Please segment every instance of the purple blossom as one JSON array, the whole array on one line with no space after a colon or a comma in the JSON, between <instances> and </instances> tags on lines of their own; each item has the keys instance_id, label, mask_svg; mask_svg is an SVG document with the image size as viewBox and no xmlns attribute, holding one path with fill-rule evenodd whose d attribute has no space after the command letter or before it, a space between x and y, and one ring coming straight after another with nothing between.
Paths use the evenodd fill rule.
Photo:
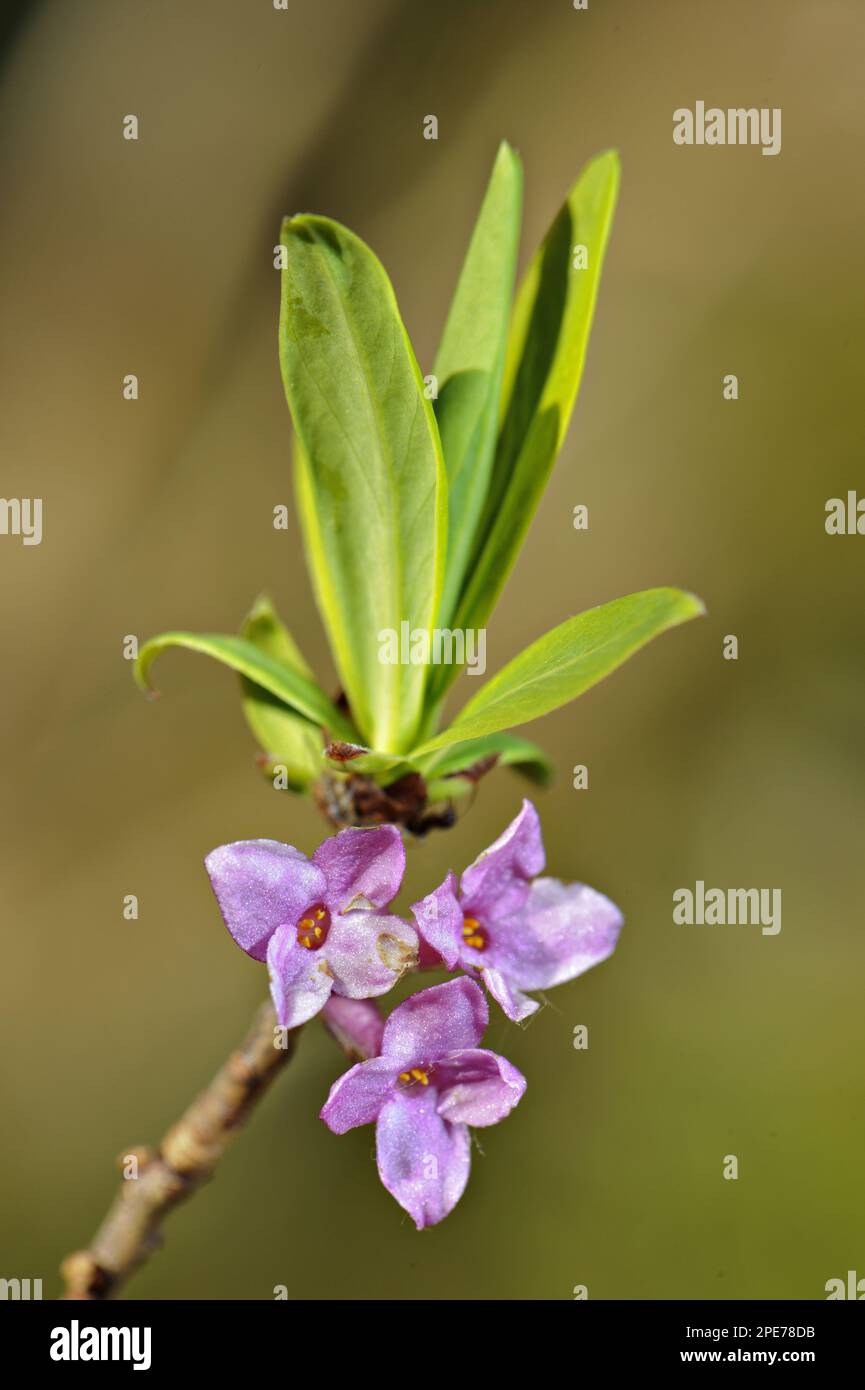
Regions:
<instances>
[{"instance_id":1,"label":"purple blossom","mask_svg":"<svg viewBox=\"0 0 865 1390\"><path fill-rule=\"evenodd\" d=\"M267 962L272 996L280 1024L291 1028L300 1025L320 1011L332 993L360 1000L385 993L405 971L417 963L418 937L413 927L396 916L384 912L400 888L405 866L405 850L397 827L388 825L369 829L346 829L322 842L310 860L296 848L271 840L242 841L218 847L204 861L223 917L235 942L254 959Z\"/></svg>"},{"instance_id":2,"label":"purple blossom","mask_svg":"<svg viewBox=\"0 0 865 1390\"><path fill-rule=\"evenodd\" d=\"M463 874L459 886L452 872L437 889L412 907L423 945L432 950L451 971L459 966L483 982L509 1018L520 1022L539 1007L521 991L549 988L568 981L609 956L614 950L623 919L619 909L606 897L586 885L538 877L546 864L538 815L532 803L524 800L522 810L495 843L482 853Z\"/></svg>"},{"instance_id":3,"label":"purple blossom","mask_svg":"<svg viewBox=\"0 0 865 1390\"><path fill-rule=\"evenodd\" d=\"M527 1083L521 1073L504 1058L478 1046L488 1021L488 1009L483 992L466 976L417 992L393 1010L386 1022L379 1055L348 1070L333 1086L320 1116L334 1133L341 1134L355 1127L375 1122L378 1172L385 1187L412 1217L418 1229L438 1223L450 1212L464 1191L470 1170L470 1126L488 1126L504 1118L522 1097Z\"/></svg>"},{"instance_id":4,"label":"purple blossom","mask_svg":"<svg viewBox=\"0 0 865 1390\"><path fill-rule=\"evenodd\" d=\"M322 1022L342 1049L356 1061L364 1061L380 1054L385 1021L373 999L357 1000L331 994L321 1013Z\"/></svg>"}]
</instances>

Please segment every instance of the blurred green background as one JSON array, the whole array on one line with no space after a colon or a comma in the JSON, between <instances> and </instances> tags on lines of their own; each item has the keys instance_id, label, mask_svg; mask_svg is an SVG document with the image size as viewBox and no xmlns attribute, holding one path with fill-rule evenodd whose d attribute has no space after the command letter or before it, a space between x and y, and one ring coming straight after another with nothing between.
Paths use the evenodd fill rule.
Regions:
<instances>
[{"instance_id":1,"label":"blurred green background","mask_svg":"<svg viewBox=\"0 0 865 1390\"><path fill-rule=\"evenodd\" d=\"M269 0L49 0L23 7L6 44L0 96L3 495L44 498L43 545L0 537L2 627L3 905L0 1275L44 1278L53 1296L60 1257L88 1240L116 1187L115 1154L160 1135L241 1035L266 985L262 969L239 954L222 926L200 861L223 840L272 835L311 851L326 828L306 803L274 792L256 771L234 679L204 659L175 653L159 671L163 700L151 707L135 691L121 639L174 627L233 630L258 591L268 589L327 687L335 684L295 533L272 529L272 507L290 502L290 432L275 353L278 283L271 253L282 214L308 209L340 218L370 242L389 269L422 366L427 372L492 158L505 136L526 163L525 261L586 158L613 144L622 152L623 184L583 386L566 447L487 638L490 671L568 614L648 585L677 583L703 596L709 616L660 639L601 687L528 731L555 755L558 784L539 798L551 873L596 884L622 905L628 923L613 960L569 985L522 1031L495 1012L486 1039L527 1073L529 1093L507 1124L484 1132L466 1197L442 1227L418 1235L375 1176L372 1128L336 1139L316 1117L343 1060L318 1026L307 1028L299 1054L209 1188L170 1220L166 1248L128 1287L132 1296L267 1299L283 1283L292 1298L569 1298L578 1283L594 1298L823 1298L826 1279L865 1268L863 1200L863 564L865 539L825 535L824 502L865 483L862 461L862 91L865 15L857 0L734 0L723 5L596 0L582 13L563 0L419 4L325 0L275 12ZM487 779L458 829L411 848L403 905L466 864L516 813L523 786L505 770ZM695 103L783 108L783 150L674 147L672 112ZM672 892L701 878L709 885L783 889L783 931L673 926ZM140 375L140 400L122 400L122 376ZM721 659L724 634L739 635L739 662ZM141 119L137 144L120 138L125 114ZM722 377L739 374L740 400L722 399ZM589 765L590 790L571 788L574 764ZM589 532L572 530L575 504L589 506ZM722 1180L724 1155L739 1156L739 1181ZM140 897L139 921L122 919L127 893ZM427 113L439 116L438 142L421 138ZM571 1046L578 1023L589 1025L589 1051Z\"/></svg>"}]
</instances>

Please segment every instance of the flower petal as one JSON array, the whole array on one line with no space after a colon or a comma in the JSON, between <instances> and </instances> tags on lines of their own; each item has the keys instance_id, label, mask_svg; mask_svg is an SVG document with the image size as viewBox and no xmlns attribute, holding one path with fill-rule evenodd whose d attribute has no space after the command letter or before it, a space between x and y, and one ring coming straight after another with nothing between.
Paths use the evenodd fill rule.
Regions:
<instances>
[{"instance_id":1,"label":"flower petal","mask_svg":"<svg viewBox=\"0 0 865 1390\"><path fill-rule=\"evenodd\" d=\"M479 919L482 923L496 920L500 915L519 910L527 895L529 881L543 870L545 861L539 818L533 804L524 799L521 811L499 838L466 869L461 878L461 899L464 912Z\"/></svg>"},{"instance_id":2,"label":"flower petal","mask_svg":"<svg viewBox=\"0 0 865 1390\"><path fill-rule=\"evenodd\" d=\"M348 909L355 898L362 898L375 907L384 908L393 900L400 888L405 868L405 850L399 830L392 824L368 829L348 828L325 840L314 853L313 862L325 872L327 880L327 903L332 913L341 913Z\"/></svg>"},{"instance_id":3,"label":"flower petal","mask_svg":"<svg viewBox=\"0 0 865 1390\"><path fill-rule=\"evenodd\" d=\"M370 999L356 1000L332 993L324 1008L322 1018L325 1025L341 1047L358 1061L366 1061L380 1054L384 1024L384 1019L375 1003Z\"/></svg>"},{"instance_id":4,"label":"flower petal","mask_svg":"<svg viewBox=\"0 0 865 1390\"><path fill-rule=\"evenodd\" d=\"M477 1046L488 1023L488 1009L483 993L477 984L464 976L415 993L394 1009L387 1020L382 1041L382 1055L398 1058L406 1063L431 1065L451 1052Z\"/></svg>"},{"instance_id":5,"label":"flower petal","mask_svg":"<svg viewBox=\"0 0 865 1390\"><path fill-rule=\"evenodd\" d=\"M502 1120L520 1100L526 1089L525 1076L505 1058L485 1049L468 1049L453 1054L435 1066L435 1084L439 1093L438 1114L447 1121L476 1127L492 1125Z\"/></svg>"},{"instance_id":6,"label":"flower petal","mask_svg":"<svg viewBox=\"0 0 865 1390\"><path fill-rule=\"evenodd\" d=\"M562 883L556 879L544 878L534 882L524 907L518 915L496 924L494 943L489 952L490 966L500 970L510 985L525 989L544 989L568 981L608 957L614 950L623 921L621 912L608 898L586 885Z\"/></svg>"},{"instance_id":7,"label":"flower petal","mask_svg":"<svg viewBox=\"0 0 865 1390\"><path fill-rule=\"evenodd\" d=\"M463 911L456 896L457 883L454 873L449 873L443 883L435 890L420 901L411 906L422 941L439 955L447 968L452 971L458 963L462 939Z\"/></svg>"},{"instance_id":8,"label":"flower petal","mask_svg":"<svg viewBox=\"0 0 865 1390\"><path fill-rule=\"evenodd\" d=\"M508 1018L515 1022L521 1022L538 1010L539 1004L514 986L511 985L501 971L490 967L483 967L480 973L486 987Z\"/></svg>"},{"instance_id":9,"label":"flower petal","mask_svg":"<svg viewBox=\"0 0 865 1390\"><path fill-rule=\"evenodd\" d=\"M470 1143L467 1126L445 1122L436 1112L437 1097L434 1088L413 1092L396 1092L381 1109L376 1128L376 1144L378 1171L384 1186L413 1219L418 1230L439 1222L452 1210L464 1191L470 1171Z\"/></svg>"},{"instance_id":10,"label":"flower petal","mask_svg":"<svg viewBox=\"0 0 865 1390\"><path fill-rule=\"evenodd\" d=\"M276 929L267 946L267 961L270 979L270 990L279 1023L284 1027L294 1028L307 1021L322 1009L332 991L333 979L321 952L308 951L299 945L295 927L287 925Z\"/></svg>"},{"instance_id":11,"label":"flower petal","mask_svg":"<svg viewBox=\"0 0 865 1390\"><path fill-rule=\"evenodd\" d=\"M414 928L397 916L358 910L334 918L323 950L334 976L334 988L337 993L355 999L377 996L389 990L403 974L417 964L418 938Z\"/></svg>"},{"instance_id":12,"label":"flower petal","mask_svg":"<svg viewBox=\"0 0 865 1390\"><path fill-rule=\"evenodd\" d=\"M325 874L294 847L271 840L262 839L230 843L214 849L204 860L225 923L236 943L256 960L265 960L268 940L277 927L286 923L295 924L307 907L322 899L326 885Z\"/></svg>"},{"instance_id":13,"label":"flower petal","mask_svg":"<svg viewBox=\"0 0 865 1390\"><path fill-rule=\"evenodd\" d=\"M392 1059L376 1058L357 1064L341 1076L332 1086L327 1100L319 1115L334 1133L342 1134L353 1128L376 1121L383 1104L394 1094L397 1083L399 1064Z\"/></svg>"}]
</instances>

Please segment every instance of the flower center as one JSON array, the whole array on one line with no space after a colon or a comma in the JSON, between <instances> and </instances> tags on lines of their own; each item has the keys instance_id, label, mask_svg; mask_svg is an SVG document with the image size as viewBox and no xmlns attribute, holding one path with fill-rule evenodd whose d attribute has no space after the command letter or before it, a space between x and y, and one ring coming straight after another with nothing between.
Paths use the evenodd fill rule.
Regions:
<instances>
[{"instance_id":1,"label":"flower center","mask_svg":"<svg viewBox=\"0 0 865 1390\"><path fill-rule=\"evenodd\" d=\"M426 1070L419 1067L415 1067L399 1074L399 1081L406 1087L410 1087L418 1084L424 1087L429 1085L432 1069Z\"/></svg>"},{"instance_id":2,"label":"flower center","mask_svg":"<svg viewBox=\"0 0 865 1390\"><path fill-rule=\"evenodd\" d=\"M476 918L469 916L464 916L462 932L464 944L476 950L482 951L488 946L488 934Z\"/></svg>"},{"instance_id":3,"label":"flower center","mask_svg":"<svg viewBox=\"0 0 865 1390\"><path fill-rule=\"evenodd\" d=\"M308 909L299 920L296 927L299 944L307 950L317 950L324 944L331 924L330 913L324 904L319 903Z\"/></svg>"}]
</instances>

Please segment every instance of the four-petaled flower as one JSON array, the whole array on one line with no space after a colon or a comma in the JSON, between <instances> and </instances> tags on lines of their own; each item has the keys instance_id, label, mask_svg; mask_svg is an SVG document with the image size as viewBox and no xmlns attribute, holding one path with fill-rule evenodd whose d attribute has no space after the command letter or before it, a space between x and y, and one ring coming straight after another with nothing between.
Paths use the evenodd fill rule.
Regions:
<instances>
[{"instance_id":1,"label":"four-petaled flower","mask_svg":"<svg viewBox=\"0 0 865 1390\"><path fill-rule=\"evenodd\" d=\"M413 1218L418 1229L440 1222L456 1204L465 1189L470 1167L470 1126L489 1126L504 1118L522 1097L527 1082L520 1072L504 1058L478 1046L489 1019L485 997L476 983L464 976L416 993L392 1011L384 1027L379 1056L350 1068L333 1086L320 1116L336 1134L375 1121L378 1171L385 1187Z\"/></svg>"},{"instance_id":2,"label":"four-petaled flower","mask_svg":"<svg viewBox=\"0 0 865 1390\"><path fill-rule=\"evenodd\" d=\"M401 887L406 855L399 830L393 824L369 829L349 828L324 841L310 859L292 846L266 839L234 842L211 851L205 862L222 915L235 942L254 959L268 962L271 992L280 1025L291 1028L300 1025L320 1011L332 992L355 1000L384 994L406 970L417 964L418 938L413 927L398 917L384 912Z\"/></svg>"},{"instance_id":3,"label":"four-petaled flower","mask_svg":"<svg viewBox=\"0 0 865 1390\"><path fill-rule=\"evenodd\" d=\"M614 950L623 919L619 909L606 897L586 885L538 877L546 863L537 811L525 800L521 811L505 832L464 871L458 889L455 875L451 872L440 887L412 907L422 940L452 970L459 966L483 982L509 1018L520 1022L539 1007L523 990L542 990L568 981L609 956Z\"/></svg>"}]
</instances>

